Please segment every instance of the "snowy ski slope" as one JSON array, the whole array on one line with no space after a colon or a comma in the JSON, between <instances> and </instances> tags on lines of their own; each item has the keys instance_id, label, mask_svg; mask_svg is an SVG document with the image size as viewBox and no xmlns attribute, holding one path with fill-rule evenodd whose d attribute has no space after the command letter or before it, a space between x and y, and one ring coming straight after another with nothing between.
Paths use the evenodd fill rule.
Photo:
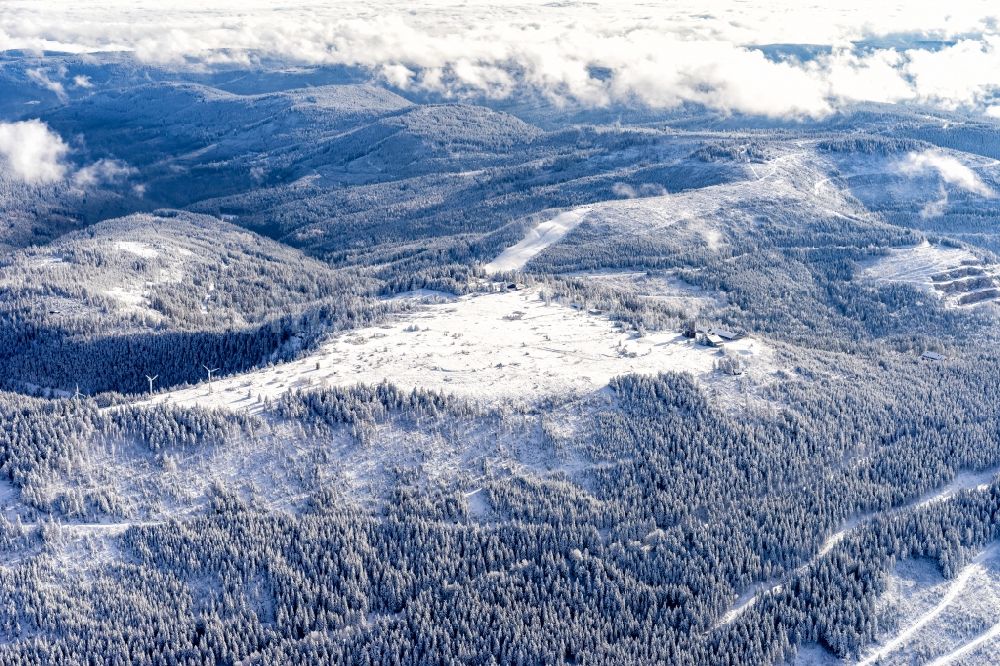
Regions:
<instances>
[{"instance_id":1,"label":"snowy ski slope","mask_svg":"<svg viewBox=\"0 0 1000 666\"><path fill-rule=\"evenodd\" d=\"M522 269L528 261L551 245L559 241L568 233L582 222L586 214L590 211L590 207L586 206L566 211L549 220L540 223L529 231L521 241L505 250L492 261L484 265L484 269L490 273L497 273Z\"/></svg>"}]
</instances>

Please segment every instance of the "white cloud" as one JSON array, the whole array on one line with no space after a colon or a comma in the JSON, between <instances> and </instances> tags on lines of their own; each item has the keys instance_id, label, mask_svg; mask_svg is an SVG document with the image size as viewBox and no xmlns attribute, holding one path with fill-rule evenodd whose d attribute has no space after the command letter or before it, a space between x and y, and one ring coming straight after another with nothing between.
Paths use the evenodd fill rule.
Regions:
<instances>
[{"instance_id":1,"label":"white cloud","mask_svg":"<svg viewBox=\"0 0 1000 666\"><path fill-rule=\"evenodd\" d=\"M822 66L826 71L826 79L830 96L849 102L864 101L887 103L897 103L914 99L916 92L910 83L901 76L901 67L906 61L904 55L892 49L881 49L862 57L846 49L841 49L822 60Z\"/></svg>"},{"instance_id":2,"label":"white cloud","mask_svg":"<svg viewBox=\"0 0 1000 666\"><path fill-rule=\"evenodd\" d=\"M669 193L663 186L653 183L644 183L640 185L638 189L626 183L621 182L613 183L612 191L615 195L624 198L653 197L660 197L665 196Z\"/></svg>"},{"instance_id":3,"label":"white cloud","mask_svg":"<svg viewBox=\"0 0 1000 666\"><path fill-rule=\"evenodd\" d=\"M924 218L934 218L943 214L949 204L949 195L945 183L962 190L990 198L996 196L995 192L983 182L974 171L957 159L937 150L928 150L918 153L910 153L898 164L901 172L912 177L930 172L938 174L942 181L938 188L938 198L925 204L919 214Z\"/></svg>"},{"instance_id":4,"label":"white cloud","mask_svg":"<svg viewBox=\"0 0 1000 666\"><path fill-rule=\"evenodd\" d=\"M903 173L910 175L915 175L931 171L936 172L944 182L966 191L988 197L995 197L995 192L985 184L973 170L955 158L935 150L928 150L918 153L909 153L905 159L900 163L900 168Z\"/></svg>"},{"instance_id":5,"label":"white cloud","mask_svg":"<svg viewBox=\"0 0 1000 666\"><path fill-rule=\"evenodd\" d=\"M912 79L914 88L920 99L953 107L975 105L1000 88L1000 36L990 35L977 40L962 40L937 52L917 50L909 51L905 71Z\"/></svg>"},{"instance_id":6,"label":"white cloud","mask_svg":"<svg viewBox=\"0 0 1000 666\"><path fill-rule=\"evenodd\" d=\"M116 183L136 174L136 169L116 160L102 159L81 168L73 174L73 184L80 188L87 188L106 183Z\"/></svg>"},{"instance_id":7,"label":"white cloud","mask_svg":"<svg viewBox=\"0 0 1000 666\"><path fill-rule=\"evenodd\" d=\"M635 100L656 108L671 108L687 102L699 104L725 111L734 111L771 116L820 116L830 111L822 79L806 68L787 63L769 60L759 51L722 43L680 42L662 44L656 52L639 61L625 60L613 63L614 76L608 91L612 100L621 101ZM581 96L571 86L568 90L570 97L595 97L591 91L584 90Z\"/></svg>"},{"instance_id":8,"label":"white cloud","mask_svg":"<svg viewBox=\"0 0 1000 666\"><path fill-rule=\"evenodd\" d=\"M58 97L60 101L65 101L67 97L64 86L61 82L51 80L46 72L38 67L34 69L28 69L26 73L29 77L39 85L51 91Z\"/></svg>"},{"instance_id":9,"label":"white cloud","mask_svg":"<svg viewBox=\"0 0 1000 666\"><path fill-rule=\"evenodd\" d=\"M639 196L634 187L626 183L617 182L613 184L612 190L615 195L623 198L627 198L631 199Z\"/></svg>"},{"instance_id":10,"label":"white cloud","mask_svg":"<svg viewBox=\"0 0 1000 666\"><path fill-rule=\"evenodd\" d=\"M938 217L944 214L949 202L948 193L943 185L939 187L937 199L926 203L921 209L920 213L920 217L924 219L930 219Z\"/></svg>"},{"instance_id":11,"label":"white cloud","mask_svg":"<svg viewBox=\"0 0 1000 666\"><path fill-rule=\"evenodd\" d=\"M136 174L136 169L116 160L103 159L76 169L66 161L71 149L55 131L42 121L36 119L11 123L0 122L0 174L34 185L49 185L63 183L79 189L86 189L100 185L118 183Z\"/></svg>"},{"instance_id":12,"label":"white cloud","mask_svg":"<svg viewBox=\"0 0 1000 666\"><path fill-rule=\"evenodd\" d=\"M523 90L541 94L552 100L600 106L616 103L668 108L689 102L722 110L777 116L821 116L844 102L919 102L950 107L985 107L1000 90L1000 8L991 0L952 0L946 3L780 0L752 3L724 0L710 5L694 0L655 3L601 2L499 2L484 0L427 0L416 6L402 0L342 0L334 4L300 0L206 3L200 0L6 0L0 14L0 49L65 50L75 52L130 50L143 60L169 67L248 66L267 56L302 64L363 66L399 88L427 90L450 96L468 94L503 97ZM764 56L759 44L818 44L820 56L805 60Z\"/></svg>"},{"instance_id":13,"label":"white cloud","mask_svg":"<svg viewBox=\"0 0 1000 666\"><path fill-rule=\"evenodd\" d=\"M67 169L64 159L69 149L58 134L51 131L47 125L37 120L10 123L0 123L0 169L29 184L47 184L61 181L65 176Z\"/></svg>"},{"instance_id":14,"label":"white cloud","mask_svg":"<svg viewBox=\"0 0 1000 666\"><path fill-rule=\"evenodd\" d=\"M398 64L393 64L389 65L383 65L381 72L384 79L391 85L404 90L410 87L415 73L406 66Z\"/></svg>"}]
</instances>

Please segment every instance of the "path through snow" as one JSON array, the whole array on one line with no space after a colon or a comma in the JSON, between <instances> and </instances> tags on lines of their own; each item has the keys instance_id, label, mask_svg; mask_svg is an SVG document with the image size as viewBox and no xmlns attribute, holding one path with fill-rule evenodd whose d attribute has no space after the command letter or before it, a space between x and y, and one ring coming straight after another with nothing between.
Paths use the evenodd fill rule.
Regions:
<instances>
[{"instance_id":1,"label":"path through snow","mask_svg":"<svg viewBox=\"0 0 1000 666\"><path fill-rule=\"evenodd\" d=\"M923 627L939 616L944 610L956 600L965 587L972 575L982 570L984 561L1000 550L1000 544L994 544L980 553L970 564L964 567L949 587L946 593L936 605L907 625L890 640L877 648L875 651L858 663L858 666L869 666L906 643Z\"/></svg>"},{"instance_id":2,"label":"path through snow","mask_svg":"<svg viewBox=\"0 0 1000 666\"><path fill-rule=\"evenodd\" d=\"M945 666L952 663L961 658L997 637L1000 636L1000 621L973 639L949 653L938 658L928 664L927 666Z\"/></svg>"},{"instance_id":3,"label":"path through snow","mask_svg":"<svg viewBox=\"0 0 1000 666\"><path fill-rule=\"evenodd\" d=\"M988 487L994 476L1000 472L1000 466L977 472L959 472L952 481L941 488L931 492L910 503L892 510L897 511L913 508L922 508L934 503L952 499L958 493L965 490L983 490ZM777 578L754 585L742 593L733 603L716 626L720 627L731 623L758 600L763 594L780 591L782 587ZM809 565L828 554L843 538L867 518L874 514L864 516L854 517L846 521L842 527L827 537L814 557L804 564L794 570L794 575L800 575L805 572Z\"/></svg>"},{"instance_id":4,"label":"path through snow","mask_svg":"<svg viewBox=\"0 0 1000 666\"><path fill-rule=\"evenodd\" d=\"M565 235L579 224L590 210L589 206L566 211L549 220L542 222L530 230L521 241L505 250L492 261L482 266L486 271L492 273L519 270L529 261L543 250L562 239Z\"/></svg>"}]
</instances>

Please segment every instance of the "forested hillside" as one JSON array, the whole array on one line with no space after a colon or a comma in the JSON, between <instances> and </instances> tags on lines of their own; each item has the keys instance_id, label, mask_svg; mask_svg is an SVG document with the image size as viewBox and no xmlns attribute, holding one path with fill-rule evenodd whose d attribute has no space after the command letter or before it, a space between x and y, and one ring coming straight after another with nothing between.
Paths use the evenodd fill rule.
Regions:
<instances>
[{"instance_id":1,"label":"forested hillside","mask_svg":"<svg viewBox=\"0 0 1000 666\"><path fill-rule=\"evenodd\" d=\"M291 65L221 54L209 65L151 63L125 53L80 54L0 53L0 129L0 213L0 663L691 664L923 663L938 659L993 664L1000 621L995 544L1000 538L1000 376L996 371L1000 278L998 120L962 110L860 102L790 119L703 104L588 104L561 96L473 94L352 64ZM46 168L16 161L30 138Z\"/></svg>"}]
</instances>

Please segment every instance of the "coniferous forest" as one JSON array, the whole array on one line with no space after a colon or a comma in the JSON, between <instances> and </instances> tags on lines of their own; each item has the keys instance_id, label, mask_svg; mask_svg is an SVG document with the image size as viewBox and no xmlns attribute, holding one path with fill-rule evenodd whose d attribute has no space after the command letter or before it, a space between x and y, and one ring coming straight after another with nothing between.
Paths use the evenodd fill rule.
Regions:
<instances>
[{"instance_id":1,"label":"coniferous forest","mask_svg":"<svg viewBox=\"0 0 1000 666\"><path fill-rule=\"evenodd\" d=\"M332 9L310 2L242 9L57 2L49 10L16 0L0 11L0 664L720 664L991 664L1000 661L1000 83L996 76L997 18L990 7L940 15L822 7L819 18L724 2L718 16L622 3L406 7L394 0Z\"/></svg>"}]
</instances>

